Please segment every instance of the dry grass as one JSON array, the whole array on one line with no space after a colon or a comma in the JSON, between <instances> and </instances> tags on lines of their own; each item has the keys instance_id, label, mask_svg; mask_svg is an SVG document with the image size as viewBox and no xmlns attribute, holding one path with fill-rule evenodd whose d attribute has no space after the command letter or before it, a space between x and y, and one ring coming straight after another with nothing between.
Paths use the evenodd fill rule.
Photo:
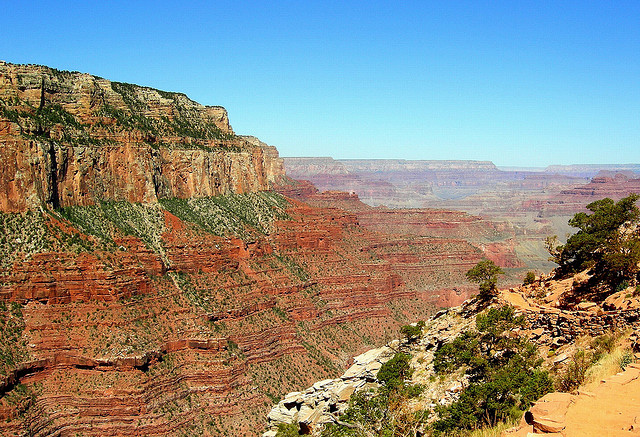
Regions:
<instances>
[{"instance_id":1,"label":"dry grass","mask_svg":"<svg viewBox=\"0 0 640 437\"><path fill-rule=\"evenodd\" d=\"M625 346L618 346L610 353L606 353L592 366L587 370L585 377L585 386L593 384L597 384L602 380L610 377L622 371L622 365L625 359L628 359L629 355L629 349Z\"/></svg>"},{"instance_id":2,"label":"dry grass","mask_svg":"<svg viewBox=\"0 0 640 437\"><path fill-rule=\"evenodd\" d=\"M517 425L519 421L508 421L503 423L498 424L494 427L481 429L473 431L469 434L469 437L500 437L504 431Z\"/></svg>"}]
</instances>

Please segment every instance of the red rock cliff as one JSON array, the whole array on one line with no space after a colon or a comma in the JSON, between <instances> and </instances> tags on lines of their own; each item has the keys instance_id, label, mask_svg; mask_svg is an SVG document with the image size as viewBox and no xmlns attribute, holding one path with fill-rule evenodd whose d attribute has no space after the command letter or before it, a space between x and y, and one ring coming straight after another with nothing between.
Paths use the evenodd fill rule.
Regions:
<instances>
[{"instance_id":1,"label":"red rock cliff","mask_svg":"<svg viewBox=\"0 0 640 437\"><path fill-rule=\"evenodd\" d=\"M133 202L152 202L160 198L178 198L201 197L233 192L238 193L268 189L269 182L284 174L277 153L259 143L251 143L233 134L225 108L203 106L178 93L170 93L133 85L114 82L87 74L64 72L41 66L29 66L0 63L0 162L0 191L7 195L0 197L0 211L17 212L47 204L54 207L92 204L99 200L125 200Z\"/></svg>"}]
</instances>

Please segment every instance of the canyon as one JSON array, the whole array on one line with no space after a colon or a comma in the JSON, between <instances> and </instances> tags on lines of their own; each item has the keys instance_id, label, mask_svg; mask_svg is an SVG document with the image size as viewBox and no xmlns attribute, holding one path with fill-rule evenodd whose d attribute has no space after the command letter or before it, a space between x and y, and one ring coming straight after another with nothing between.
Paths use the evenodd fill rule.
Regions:
<instances>
[{"instance_id":1,"label":"canyon","mask_svg":"<svg viewBox=\"0 0 640 437\"><path fill-rule=\"evenodd\" d=\"M300 170L257 137L235 134L224 107L200 105L183 94L116 82L83 73L0 62L0 420L2 435L261 435L266 415L283 395L343 373L352 363L352 357L394 339L401 326L462 302L476 292L464 273L486 256L508 271L500 286L518 285L528 268L546 269L551 265L539 255L543 236L552 234L561 218L619 182L618 194L635 188L633 168L626 176L558 174L543 179L519 172L504 172L488 162L386 162L381 170L376 163L301 160ZM543 191L547 195L544 209L533 201ZM438 184L424 183L426 173L435 175ZM599 183L597 191L583 187Z\"/></svg>"},{"instance_id":2,"label":"canyon","mask_svg":"<svg viewBox=\"0 0 640 437\"><path fill-rule=\"evenodd\" d=\"M543 168L501 168L488 161L455 161L369 160L335 159L328 157L284 157L284 166L289 177L309 181L320 190L341 191L355 194L367 205L379 208L386 207L392 211L407 210L402 214L411 214L421 209L460 211L494 222L498 226L511 229L509 238L503 238L501 246L516 255L522 266L541 273L550 271L555 266L547 260L548 254L544 246L545 237L556 235L562 240L574 230L566 223L577 211L585 211L589 203L607 197L617 200L640 190L640 166L636 164L616 165L554 165ZM486 242L476 241L490 253L491 248L486 249Z\"/></svg>"},{"instance_id":3,"label":"canyon","mask_svg":"<svg viewBox=\"0 0 640 437\"><path fill-rule=\"evenodd\" d=\"M274 401L288 391L340 372L354 355L390 339L401 325L443 307L458 304L474 291L463 274L486 254L516 267L519 262L491 241L509 238L510 230L476 216L443 210L397 211L398 228L384 224L395 211L376 211L349 193L325 192L287 177L276 149L253 137L234 134L224 108L203 106L177 94L44 67L0 63L0 188L4 194L0 202L0 296L2 315L0 430L5 435L98 435L145 434L259 435L263 429L262 419ZM488 242L485 251L477 241Z\"/></svg>"}]
</instances>

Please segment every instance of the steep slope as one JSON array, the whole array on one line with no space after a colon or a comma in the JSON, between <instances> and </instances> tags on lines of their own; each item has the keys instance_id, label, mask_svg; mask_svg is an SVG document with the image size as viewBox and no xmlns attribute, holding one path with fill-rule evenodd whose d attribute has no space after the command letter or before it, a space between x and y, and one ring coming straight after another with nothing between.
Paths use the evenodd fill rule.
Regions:
<instances>
[{"instance_id":1,"label":"steep slope","mask_svg":"<svg viewBox=\"0 0 640 437\"><path fill-rule=\"evenodd\" d=\"M386 426L400 436L438 435L432 427L446 408L463 398L463 392L477 382L478 374L465 374L465 365L451 368L444 373L436 369L439 354L449 345L457 345L448 350L447 360L453 360L456 347L462 358L475 351L492 351L500 356L500 343L509 339L527 339L534 355L554 377L557 387L580 378L587 383L576 390L581 381L564 392L550 392L535 402L517 426L503 433L503 437L545 434L574 436L637 435L637 389L640 382L640 297L629 288L613 295L605 302L584 302L572 309L560 308L559 302L589 280L588 271L560 280L543 277L528 285L500 291L493 301L482 303L473 298L460 306L441 311L417 327L418 336L394 341L354 357L352 366L338 378L316 382L308 387L299 387L273 407L266 419L269 428L264 437L276 435L277 425L288 424L310 435L337 435L326 428L338 423L347 436L353 428L364 432ZM390 402L383 380L377 378L386 363L399 354L410 356L409 389ZM478 346L476 337L467 335L480 330L477 316L486 316L490 311L505 312L516 316L512 326L502 320L487 326L500 332L491 343ZM493 403L507 401L513 394L499 387L491 399ZM479 402L463 412L470 416L492 405ZM460 428L474 428L483 424L473 421ZM491 422L492 418L488 415L483 418ZM468 417L460 414L457 420ZM550 386L542 394L552 391Z\"/></svg>"},{"instance_id":2,"label":"steep slope","mask_svg":"<svg viewBox=\"0 0 640 437\"><path fill-rule=\"evenodd\" d=\"M463 238L438 239L387 233L361 226L355 213L327 205L312 205L264 190L283 177L277 150L252 137L237 137L230 128L224 108L202 106L181 95L38 66L19 66L3 63L0 67L0 188L4 194L0 199L0 414L2 435L255 435L262 431L261 418L278 397L295 388L342 372L351 356L388 340L400 325L465 298L472 288L454 288L483 253ZM323 200L350 197L345 193L330 193Z\"/></svg>"}]
</instances>

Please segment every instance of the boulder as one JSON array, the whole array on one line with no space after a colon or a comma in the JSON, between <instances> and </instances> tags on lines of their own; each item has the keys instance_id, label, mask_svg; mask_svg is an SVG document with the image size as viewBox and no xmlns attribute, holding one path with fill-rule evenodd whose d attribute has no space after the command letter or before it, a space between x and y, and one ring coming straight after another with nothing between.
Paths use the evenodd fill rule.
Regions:
<instances>
[{"instance_id":1,"label":"boulder","mask_svg":"<svg viewBox=\"0 0 640 437\"><path fill-rule=\"evenodd\" d=\"M576 396L566 393L560 393L554 392L546 395L533 405L531 409L523 416L526 423L533 426L534 432L543 433L557 433L561 431L566 427L565 420L565 416L568 408L575 400Z\"/></svg>"}]
</instances>

